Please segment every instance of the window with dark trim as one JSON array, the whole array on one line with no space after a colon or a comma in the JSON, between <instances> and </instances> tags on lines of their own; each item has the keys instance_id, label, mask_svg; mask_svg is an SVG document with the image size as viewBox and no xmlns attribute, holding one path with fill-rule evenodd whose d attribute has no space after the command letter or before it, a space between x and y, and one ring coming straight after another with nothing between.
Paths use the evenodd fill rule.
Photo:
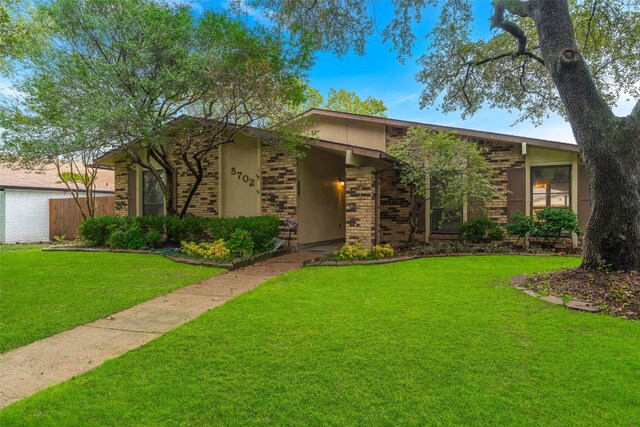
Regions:
<instances>
[{"instance_id":1,"label":"window with dark trim","mask_svg":"<svg viewBox=\"0 0 640 427\"><path fill-rule=\"evenodd\" d=\"M571 207L571 165L564 166L543 166L531 168L531 208L532 214L539 210L549 207Z\"/></svg>"},{"instance_id":2,"label":"window with dark trim","mask_svg":"<svg viewBox=\"0 0 640 427\"><path fill-rule=\"evenodd\" d=\"M142 212L144 216L160 215L164 215L164 195L161 188L152 172L150 171L143 171L142 176ZM164 179L164 172L160 174L162 179Z\"/></svg>"},{"instance_id":3,"label":"window with dark trim","mask_svg":"<svg viewBox=\"0 0 640 427\"><path fill-rule=\"evenodd\" d=\"M453 210L446 210L440 207L436 186L432 186L430 204L431 202L430 229L431 233L452 234L457 234L459 225L462 223L463 217L463 210L462 205L459 209Z\"/></svg>"}]
</instances>

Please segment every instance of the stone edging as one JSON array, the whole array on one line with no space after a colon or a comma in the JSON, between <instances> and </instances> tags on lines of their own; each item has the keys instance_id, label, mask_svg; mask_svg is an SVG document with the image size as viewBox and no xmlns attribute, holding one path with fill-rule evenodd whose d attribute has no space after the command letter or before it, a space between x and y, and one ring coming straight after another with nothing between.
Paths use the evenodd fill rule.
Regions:
<instances>
[{"instance_id":1,"label":"stone edging","mask_svg":"<svg viewBox=\"0 0 640 427\"><path fill-rule=\"evenodd\" d=\"M568 308L576 310L591 312L601 312L600 304L587 301L572 299L566 302L559 296L551 294L547 296L542 296L534 291L526 288L522 286L527 279L528 275L516 275L509 278L509 283L517 289L520 290L529 295L556 305L563 305Z\"/></svg>"},{"instance_id":2,"label":"stone edging","mask_svg":"<svg viewBox=\"0 0 640 427\"><path fill-rule=\"evenodd\" d=\"M234 270L273 258L293 252L294 248L290 247L277 250L277 251L263 254L250 258L228 263L218 263L201 259L194 259L165 254L156 254L162 256L175 262L193 265ZM154 251L148 250L135 250L119 249L99 248L76 246L54 246L40 249L43 251L60 252L66 251L75 252L102 252L125 253L143 254L152 255Z\"/></svg>"},{"instance_id":3,"label":"stone edging","mask_svg":"<svg viewBox=\"0 0 640 427\"><path fill-rule=\"evenodd\" d=\"M417 255L413 255L372 260L335 261L321 257L318 257L304 262L302 267L315 266L340 266L363 265L376 265L393 263L417 259L444 257L467 256L484 256L507 255L530 256L571 256L571 254L549 253L542 253L538 254L530 253L517 253L465 253L443 254Z\"/></svg>"}]
</instances>

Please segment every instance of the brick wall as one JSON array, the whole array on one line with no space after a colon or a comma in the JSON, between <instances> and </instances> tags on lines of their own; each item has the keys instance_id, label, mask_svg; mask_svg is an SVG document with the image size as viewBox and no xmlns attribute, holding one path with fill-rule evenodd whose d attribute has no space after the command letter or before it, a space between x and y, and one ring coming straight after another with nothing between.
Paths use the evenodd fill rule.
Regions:
<instances>
[{"instance_id":1,"label":"brick wall","mask_svg":"<svg viewBox=\"0 0 640 427\"><path fill-rule=\"evenodd\" d=\"M411 190L409 186L401 183L399 172L394 169L390 169L380 173L380 221L379 225L380 229L380 239L384 242L395 242L406 241L410 233L411 226L409 222L411 207Z\"/></svg>"},{"instance_id":2,"label":"brick wall","mask_svg":"<svg viewBox=\"0 0 640 427\"><path fill-rule=\"evenodd\" d=\"M297 159L267 144L262 144L261 151L261 206L262 215L272 215L278 217L281 223L281 238L287 238L289 234L289 228L286 224L287 219L292 219L297 222ZM297 240L297 229L291 233L291 243L295 244Z\"/></svg>"},{"instance_id":3,"label":"brick wall","mask_svg":"<svg viewBox=\"0 0 640 427\"><path fill-rule=\"evenodd\" d=\"M358 242L369 248L375 242L375 177L373 167L362 167L360 168L350 167L345 168L346 213L345 234L347 243L354 243Z\"/></svg>"},{"instance_id":4,"label":"brick wall","mask_svg":"<svg viewBox=\"0 0 640 427\"><path fill-rule=\"evenodd\" d=\"M488 216L504 225L507 221L507 170L511 168L524 168L525 160L521 153L520 145L492 141L474 140L483 151L483 154L487 159L491 168L496 172L496 181L498 196L486 206ZM393 179L381 181L381 226L382 240L386 239L390 241L403 240L401 237L405 232L408 237L410 228L402 225L400 219L404 215L408 215L410 207L406 207L410 202L410 193L394 183ZM386 139L387 147L392 147L399 140L406 135L406 128L386 126ZM431 235L431 238L450 240L452 236L438 235Z\"/></svg>"},{"instance_id":5,"label":"brick wall","mask_svg":"<svg viewBox=\"0 0 640 427\"><path fill-rule=\"evenodd\" d=\"M215 217L219 216L218 207L219 183L219 152L217 148L209 153L203 161L203 178L189 206L187 214L200 217ZM183 161L176 161L175 156L171 156L177 175L177 209L180 210L186 201L190 190L195 180L195 178Z\"/></svg>"},{"instance_id":6,"label":"brick wall","mask_svg":"<svg viewBox=\"0 0 640 427\"><path fill-rule=\"evenodd\" d=\"M213 217L218 216L218 204L219 184L218 175L219 171L218 150L214 148L203 161L204 175L196 193L192 199L187 214L204 217ZM127 157L123 158L115 162L115 215L128 215L128 171L137 169L135 163ZM174 165L177 176L177 209L181 209L187 198L189 190L195 179L182 160L177 159L174 152L169 150L169 159Z\"/></svg>"},{"instance_id":7,"label":"brick wall","mask_svg":"<svg viewBox=\"0 0 640 427\"><path fill-rule=\"evenodd\" d=\"M127 156L115 162L115 210L114 208L115 215L124 216L128 216L128 199L129 195L128 186L128 174L129 170L135 170L135 165Z\"/></svg>"},{"instance_id":8,"label":"brick wall","mask_svg":"<svg viewBox=\"0 0 640 427\"><path fill-rule=\"evenodd\" d=\"M507 223L508 218L507 211L507 170L511 168L525 168L525 159L522 154L520 145L488 141L477 140L479 147L483 150L483 154L487 159L491 168L497 173L496 180L497 190L498 196L490 203L486 207L488 216L497 221L503 225Z\"/></svg>"}]
</instances>

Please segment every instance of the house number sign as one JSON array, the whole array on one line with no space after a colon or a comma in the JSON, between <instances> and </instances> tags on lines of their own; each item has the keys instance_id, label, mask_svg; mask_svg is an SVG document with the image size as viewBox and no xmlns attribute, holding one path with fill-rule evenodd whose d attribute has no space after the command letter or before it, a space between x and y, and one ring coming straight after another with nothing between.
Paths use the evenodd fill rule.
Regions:
<instances>
[{"instance_id":1,"label":"house number sign","mask_svg":"<svg viewBox=\"0 0 640 427\"><path fill-rule=\"evenodd\" d=\"M250 177L246 174L234 167L232 167L230 171L231 175L233 176L237 176L237 179L245 183L250 187L254 187L255 186L255 182L258 177L256 174L256 179Z\"/></svg>"}]
</instances>

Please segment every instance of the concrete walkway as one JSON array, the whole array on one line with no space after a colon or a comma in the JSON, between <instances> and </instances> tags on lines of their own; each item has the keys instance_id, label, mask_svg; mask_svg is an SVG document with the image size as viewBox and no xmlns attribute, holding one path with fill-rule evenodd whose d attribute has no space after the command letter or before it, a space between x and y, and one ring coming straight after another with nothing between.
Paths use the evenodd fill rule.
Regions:
<instances>
[{"instance_id":1,"label":"concrete walkway","mask_svg":"<svg viewBox=\"0 0 640 427\"><path fill-rule=\"evenodd\" d=\"M13 350L0 357L0 408L50 386L64 381L95 368L107 360L139 347L165 333L197 317L209 309L219 306L238 295L254 288L269 279L301 267L304 260L314 258L320 254L316 251L292 253L268 260L262 263L226 273L201 281L99 320Z\"/></svg>"}]
</instances>

